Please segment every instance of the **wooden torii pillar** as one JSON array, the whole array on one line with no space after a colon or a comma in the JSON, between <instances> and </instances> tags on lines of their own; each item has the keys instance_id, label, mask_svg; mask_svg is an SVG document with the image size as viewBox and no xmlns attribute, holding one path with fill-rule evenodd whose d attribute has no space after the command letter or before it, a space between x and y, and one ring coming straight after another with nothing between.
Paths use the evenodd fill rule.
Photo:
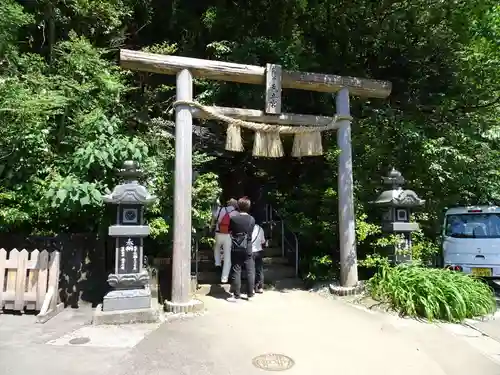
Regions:
<instances>
[{"instance_id":1,"label":"wooden torii pillar","mask_svg":"<svg viewBox=\"0 0 500 375\"><path fill-rule=\"evenodd\" d=\"M288 88L330 93L336 93L336 114L341 115L350 115L349 95L377 98L386 98L391 92L391 83L386 81L304 72L282 71L280 66L269 64L265 67L175 56L155 54L129 50L120 50L120 65L126 69L164 74L177 75L176 90L178 101L193 101L193 76L222 81L262 85L266 85L266 111L247 109L220 107L213 107L220 113L231 117L254 122L285 125L320 126L332 123L333 117L281 113L281 88ZM191 273L191 234L192 150L192 118L206 118L206 114L187 105L178 105L176 109L175 150L174 221L172 300L169 304L169 309L174 312L193 311L194 302L190 300L189 294ZM339 222L340 238L341 286L354 287L358 282L353 191L352 154L351 141L351 120L341 120L337 130L337 143L340 151L338 165ZM271 81L278 85L273 94L270 90Z\"/></svg>"}]
</instances>

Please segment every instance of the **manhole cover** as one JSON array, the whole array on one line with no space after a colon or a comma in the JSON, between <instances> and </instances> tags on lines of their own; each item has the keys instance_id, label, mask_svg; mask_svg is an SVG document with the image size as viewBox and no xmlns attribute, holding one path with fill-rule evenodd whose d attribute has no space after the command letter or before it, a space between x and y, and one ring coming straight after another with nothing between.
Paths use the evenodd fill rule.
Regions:
<instances>
[{"instance_id":1,"label":"manhole cover","mask_svg":"<svg viewBox=\"0 0 500 375\"><path fill-rule=\"evenodd\" d=\"M80 345L85 344L89 342L90 342L90 338L86 337L76 337L78 338L71 339L69 342L69 344L76 345Z\"/></svg>"},{"instance_id":2,"label":"manhole cover","mask_svg":"<svg viewBox=\"0 0 500 375\"><path fill-rule=\"evenodd\" d=\"M294 366L295 363L292 358L285 355L279 354L264 354L253 358L252 362L254 366L260 369L268 371L284 371L289 369Z\"/></svg>"}]
</instances>

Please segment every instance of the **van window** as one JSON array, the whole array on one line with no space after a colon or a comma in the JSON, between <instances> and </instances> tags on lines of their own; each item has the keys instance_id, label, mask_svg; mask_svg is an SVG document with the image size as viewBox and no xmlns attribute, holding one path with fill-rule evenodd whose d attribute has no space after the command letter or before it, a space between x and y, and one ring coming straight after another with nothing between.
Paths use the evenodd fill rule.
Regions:
<instances>
[{"instance_id":1,"label":"van window","mask_svg":"<svg viewBox=\"0 0 500 375\"><path fill-rule=\"evenodd\" d=\"M489 213L487 214L463 214L447 215L446 219L445 234L447 236L459 238L500 238L500 218L499 214L493 213Z\"/></svg>"}]
</instances>

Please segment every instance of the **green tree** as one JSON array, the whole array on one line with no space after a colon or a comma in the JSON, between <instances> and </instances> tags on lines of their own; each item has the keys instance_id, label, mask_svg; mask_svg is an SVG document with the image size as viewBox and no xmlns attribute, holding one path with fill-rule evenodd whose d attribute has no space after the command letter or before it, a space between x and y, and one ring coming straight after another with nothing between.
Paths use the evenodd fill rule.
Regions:
<instances>
[{"instance_id":1,"label":"green tree","mask_svg":"<svg viewBox=\"0 0 500 375\"><path fill-rule=\"evenodd\" d=\"M419 236L419 253L425 253L422 247L433 247L442 209L452 204L497 202L500 186L499 165L500 61L500 8L495 0L430 2L422 0L372 2L364 0L314 0L234 2L204 1L166 2L157 0L39 1L22 6L12 0L0 3L0 133L2 149L0 171L0 224L4 231L34 229L48 231L94 229L104 212L96 197L116 182L114 171L126 157L140 160L160 201L149 213L155 236L165 235L171 222L173 167L173 138L172 109L174 77L122 71L116 65L117 49L125 48L262 65L271 61L289 69L384 79L394 83L390 98L381 100L352 99L354 161L360 255L370 254L379 236L369 224L378 222L378 213L368 204L381 189L380 178L392 164L409 180L408 185L428 202L418 217L424 230ZM237 155L224 153L224 126L209 121L195 128L195 167L202 173L195 186L194 225L203 226L208 217L211 200L219 193L217 177L238 171L240 178L254 178L263 183L300 236L304 256L334 265L337 246L337 151L334 133L324 135L325 157L305 159L255 160L247 153ZM262 108L264 92L262 87L196 80L195 92L198 101L237 107ZM288 90L283 92L284 112L330 114L335 110L331 95Z\"/></svg>"},{"instance_id":2,"label":"green tree","mask_svg":"<svg viewBox=\"0 0 500 375\"><path fill-rule=\"evenodd\" d=\"M74 2L69 5L53 2L40 2L32 8L25 8L10 0L0 5L0 34L2 35L0 77L0 132L3 154L1 172L2 186L0 196L1 227L5 232L13 230L39 232L94 231L108 222L100 195L117 183L116 171L125 159L137 160L146 170L150 189L161 198L148 214L155 229L155 236L166 235L169 225L163 218L171 217L173 138L161 139L154 126L143 128L139 125L133 103L127 101L128 92L133 91L128 76L110 58L110 49L117 36L124 34L123 26L134 13L135 2ZM219 191L214 174L203 174L195 186L195 224L199 225L209 216L211 202ZM42 47L33 45L35 40L45 40L45 32L51 37L42 43ZM201 154L196 159L198 166L208 159ZM33 27L35 20L40 20L42 27ZM29 41L21 46L22 39Z\"/></svg>"}]
</instances>

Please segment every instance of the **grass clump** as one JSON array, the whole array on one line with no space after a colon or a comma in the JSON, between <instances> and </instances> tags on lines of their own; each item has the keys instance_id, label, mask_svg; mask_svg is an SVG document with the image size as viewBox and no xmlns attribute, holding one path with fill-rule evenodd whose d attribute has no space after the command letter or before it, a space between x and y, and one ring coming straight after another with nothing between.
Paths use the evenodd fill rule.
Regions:
<instances>
[{"instance_id":1,"label":"grass clump","mask_svg":"<svg viewBox=\"0 0 500 375\"><path fill-rule=\"evenodd\" d=\"M381 265L376 275L369 280L368 288L372 298L387 303L402 315L416 317L421 317L431 320L441 320L453 322L460 322L467 318L472 318L490 314L496 311L496 303L492 289L482 280L461 273L443 269L435 269L412 265L400 265L393 267L386 265Z\"/></svg>"}]
</instances>

